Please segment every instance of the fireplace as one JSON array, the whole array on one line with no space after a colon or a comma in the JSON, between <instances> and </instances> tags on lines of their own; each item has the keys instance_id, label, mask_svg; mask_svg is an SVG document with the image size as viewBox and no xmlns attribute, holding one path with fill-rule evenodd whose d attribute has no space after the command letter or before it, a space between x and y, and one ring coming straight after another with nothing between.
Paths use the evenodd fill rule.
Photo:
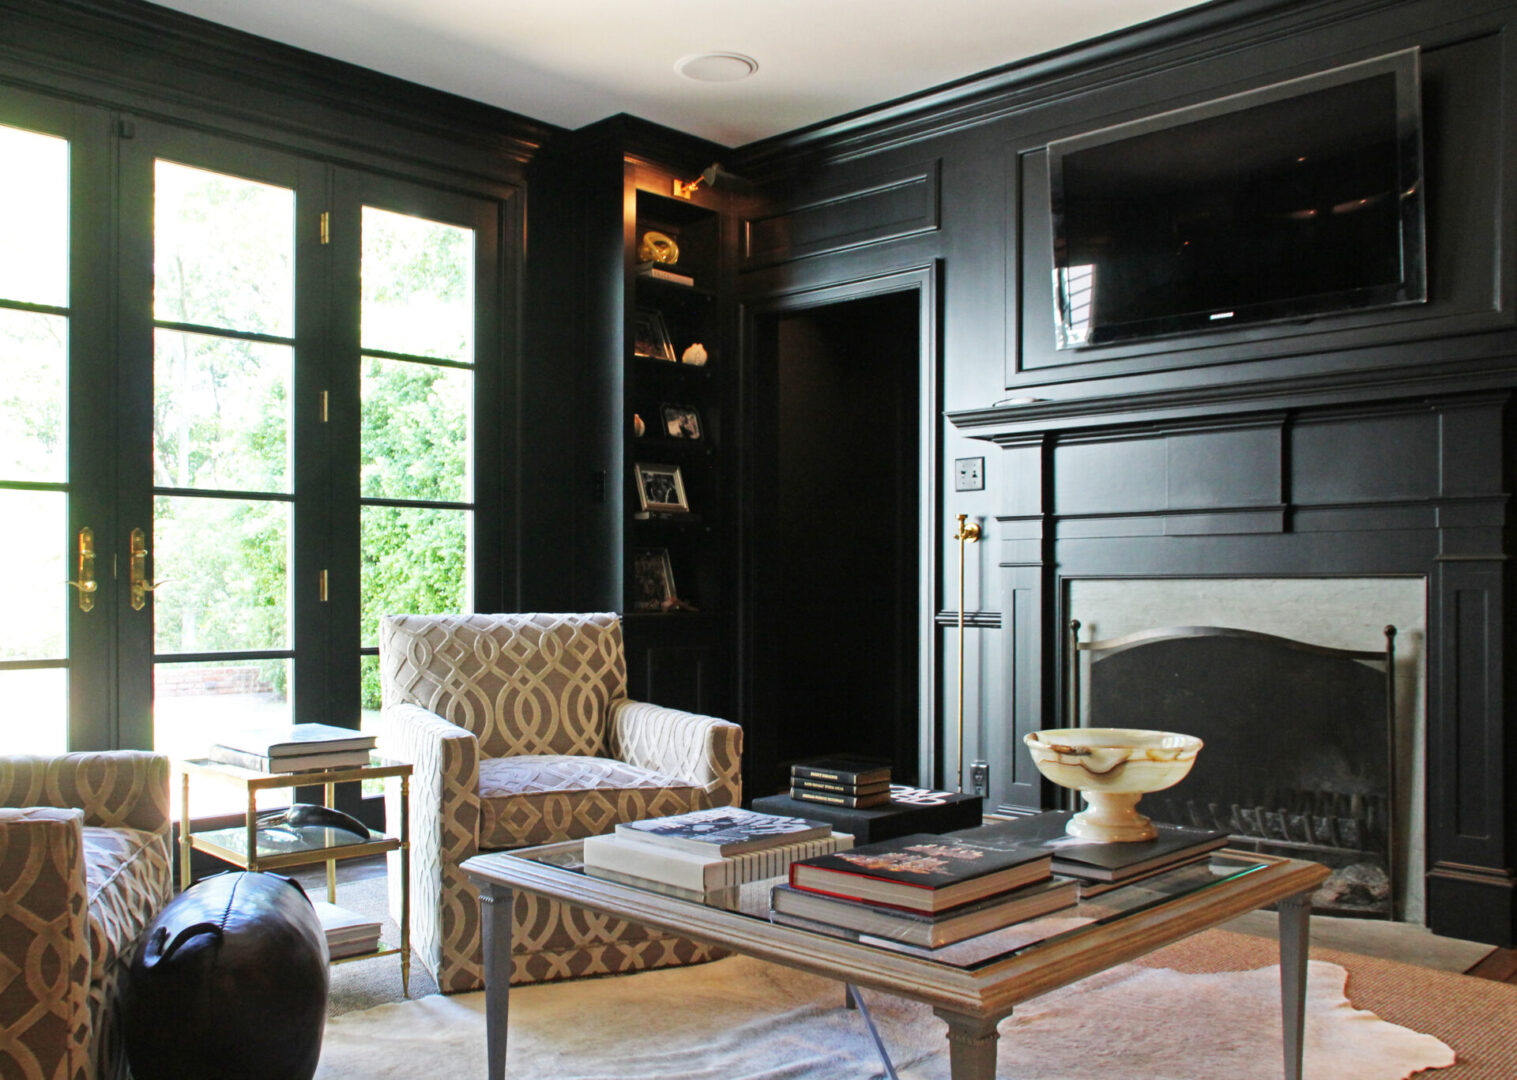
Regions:
<instances>
[{"instance_id":1,"label":"fireplace","mask_svg":"<svg viewBox=\"0 0 1517 1080\"><path fill-rule=\"evenodd\" d=\"M995 442L1002 452L987 465L992 510L985 514L985 566L975 626L997 617L1000 629L982 640L983 667L968 678L981 693L978 754L990 764L990 806L1012 814L1056 805L1058 797L1015 749L1030 731L1072 723L1067 698L1068 623L1081 620L1086 638L1105 639L1165 626L1231 626L1342 649L1377 650L1386 624L1398 627L1391 821L1399 916L1447 935L1509 946L1517 942L1517 835L1517 756L1506 735L1505 676L1517 657L1505 644L1508 555L1507 396L1504 392L1345 401L1309 387L1271 395L1215 392L1136 399L1037 402L950 414L960 432Z\"/></svg>"},{"instance_id":2,"label":"fireplace","mask_svg":"<svg viewBox=\"0 0 1517 1080\"><path fill-rule=\"evenodd\" d=\"M1355 579L1081 580L1068 582L1073 631L1066 659L1079 658L1070 681L1070 715L1097 726L1160 727L1198 735L1208 743L1190 777L1174 789L1145 798L1145 812L1160 820L1228 830L1235 846L1322 862L1335 871L1313 902L1319 913L1422 920L1421 856L1408 839L1422 834L1417 745L1421 740L1426 584L1420 577ZM1102 628L1139 626L1151 619L1152 627L1110 635ZM1221 625L1187 625L1204 615Z\"/></svg>"}]
</instances>

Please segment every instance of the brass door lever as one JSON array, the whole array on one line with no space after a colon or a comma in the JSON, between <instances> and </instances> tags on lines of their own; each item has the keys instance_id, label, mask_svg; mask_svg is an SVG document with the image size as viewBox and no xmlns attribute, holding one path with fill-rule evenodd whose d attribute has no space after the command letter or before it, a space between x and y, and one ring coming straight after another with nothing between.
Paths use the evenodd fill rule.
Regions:
<instances>
[{"instance_id":1,"label":"brass door lever","mask_svg":"<svg viewBox=\"0 0 1517 1080\"><path fill-rule=\"evenodd\" d=\"M82 612L90 612L94 606L94 595L98 588L94 570L95 558L93 530L87 526L80 529L78 536L78 580L65 582L78 590L78 599L79 607Z\"/></svg>"},{"instance_id":2,"label":"brass door lever","mask_svg":"<svg viewBox=\"0 0 1517 1080\"><path fill-rule=\"evenodd\" d=\"M147 580L146 563L148 552L144 530L135 527L130 534L129 582L130 586L130 604L133 610L142 610L146 602L146 593L155 590L169 580L165 578L151 584Z\"/></svg>"}]
</instances>

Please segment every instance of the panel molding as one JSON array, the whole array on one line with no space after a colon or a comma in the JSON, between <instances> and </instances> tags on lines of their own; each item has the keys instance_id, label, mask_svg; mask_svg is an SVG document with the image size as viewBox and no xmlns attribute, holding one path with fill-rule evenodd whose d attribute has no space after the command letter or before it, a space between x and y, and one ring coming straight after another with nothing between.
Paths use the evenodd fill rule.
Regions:
<instances>
[{"instance_id":1,"label":"panel molding","mask_svg":"<svg viewBox=\"0 0 1517 1080\"><path fill-rule=\"evenodd\" d=\"M903 239L937 230L940 226L939 178L941 162L933 160L871 175L868 183L843 185L804 200L778 204L760 214L742 219L740 232L740 269L745 272L784 263Z\"/></svg>"}]
</instances>

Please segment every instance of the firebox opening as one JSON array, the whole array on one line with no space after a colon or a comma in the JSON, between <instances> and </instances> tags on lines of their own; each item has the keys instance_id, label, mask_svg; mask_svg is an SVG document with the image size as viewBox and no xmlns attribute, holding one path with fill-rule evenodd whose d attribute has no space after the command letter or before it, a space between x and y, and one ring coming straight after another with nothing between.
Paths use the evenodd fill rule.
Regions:
<instances>
[{"instance_id":1,"label":"firebox opening","mask_svg":"<svg viewBox=\"0 0 1517 1080\"><path fill-rule=\"evenodd\" d=\"M1068 582L1068 615L1081 623L1080 639L1109 647L1065 651L1080 656L1067 705L1082 723L1103 726L1160 727L1198 735L1209 743L1191 776L1173 789L1145 797L1143 808L1151 817L1229 830L1237 846L1322 861L1336 871L1314 905L1331 913L1422 921L1422 728L1426 615L1425 582L1422 578L1190 579L1084 579ZM1386 625L1397 626L1393 679L1385 678Z\"/></svg>"}]
</instances>

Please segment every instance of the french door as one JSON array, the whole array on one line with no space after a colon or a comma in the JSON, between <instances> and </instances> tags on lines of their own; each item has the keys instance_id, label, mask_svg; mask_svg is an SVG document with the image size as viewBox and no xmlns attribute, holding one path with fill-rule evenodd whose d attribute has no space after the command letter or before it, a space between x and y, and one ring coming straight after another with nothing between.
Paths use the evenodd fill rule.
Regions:
<instances>
[{"instance_id":1,"label":"french door","mask_svg":"<svg viewBox=\"0 0 1517 1080\"><path fill-rule=\"evenodd\" d=\"M45 125L34 113L0 132L40 162L3 204L36 208L0 216L0 255L94 241L81 257L29 255L31 271L1 275L0 498L26 526L30 589L18 605L30 630L0 636L0 680L52 703L49 722L6 737L0 751L121 744L195 756L233 727L312 721L357 726L367 690L374 705L373 626L382 611L468 610L477 595L498 603L501 500L493 497L500 469L498 424L481 437L476 417L500 394L499 204L167 125L97 112L89 115L92 158L57 118ZM95 587L77 575L88 573L82 529L91 528Z\"/></svg>"},{"instance_id":2,"label":"french door","mask_svg":"<svg viewBox=\"0 0 1517 1080\"><path fill-rule=\"evenodd\" d=\"M112 448L106 435L113 411L110 321L100 302L106 294L110 228L108 183L109 119L106 113L13 91L0 103L0 276L0 527L6 532L0 564L6 615L0 622L0 700L7 704L0 725L0 752L52 753L112 746L118 733L111 687L113 610L111 493L114 485Z\"/></svg>"}]
</instances>

